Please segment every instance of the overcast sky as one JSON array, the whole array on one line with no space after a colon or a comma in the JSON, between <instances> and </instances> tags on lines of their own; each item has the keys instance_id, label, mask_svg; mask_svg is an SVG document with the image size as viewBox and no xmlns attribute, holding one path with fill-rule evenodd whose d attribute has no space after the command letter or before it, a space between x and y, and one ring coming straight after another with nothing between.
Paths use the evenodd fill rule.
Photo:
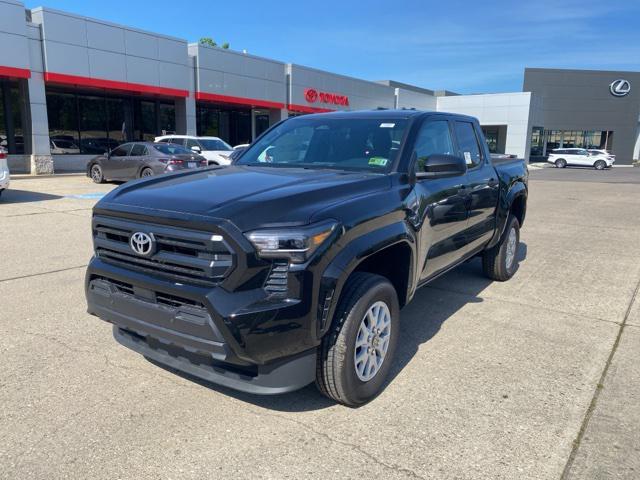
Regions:
<instances>
[{"instance_id":1,"label":"overcast sky","mask_svg":"<svg viewBox=\"0 0 640 480\"><path fill-rule=\"evenodd\" d=\"M246 49L249 53L372 80L390 79L434 89L447 89L463 93L518 91L522 89L524 66L640 71L640 0L524 1L458 1L382 0L264 1L232 0L222 1L112 0L100 2L83 0L43 0L47 3L26 3L27 7L44 6L195 41L202 37L212 37L219 43L229 41L233 49Z\"/></svg>"}]
</instances>

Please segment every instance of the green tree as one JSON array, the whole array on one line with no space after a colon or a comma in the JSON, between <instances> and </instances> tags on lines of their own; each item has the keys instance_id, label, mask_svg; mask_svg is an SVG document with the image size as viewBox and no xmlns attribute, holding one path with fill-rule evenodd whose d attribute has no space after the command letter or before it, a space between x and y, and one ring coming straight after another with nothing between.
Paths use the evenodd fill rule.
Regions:
<instances>
[{"instance_id":1,"label":"green tree","mask_svg":"<svg viewBox=\"0 0 640 480\"><path fill-rule=\"evenodd\" d=\"M199 42L200 44L209 46L213 47L217 47L217 44L212 38L208 37L202 37Z\"/></svg>"},{"instance_id":2,"label":"green tree","mask_svg":"<svg viewBox=\"0 0 640 480\"><path fill-rule=\"evenodd\" d=\"M230 46L228 42L226 42L222 44L222 48L225 49L229 49Z\"/></svg>"}]
</instances>

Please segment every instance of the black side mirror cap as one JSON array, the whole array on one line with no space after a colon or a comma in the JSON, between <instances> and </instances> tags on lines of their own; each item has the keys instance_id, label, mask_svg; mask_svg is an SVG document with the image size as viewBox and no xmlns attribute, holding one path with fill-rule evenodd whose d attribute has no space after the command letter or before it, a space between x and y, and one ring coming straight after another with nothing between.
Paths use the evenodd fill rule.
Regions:
<instances>
[{"instance_id":1,"label":"black side mirror cap","mask_svg":"<svg viewBox=\"0 0 640 480\"><path fill-rule=\"evenodd\" d=\"M422 171L417 171L415 176L419 179L438 178L457 176L465 174L467 170L467 165L464 158L452 155L442 154L435 154L429 156L424 160L423 169Z\"/></svg>"}]
</instances>

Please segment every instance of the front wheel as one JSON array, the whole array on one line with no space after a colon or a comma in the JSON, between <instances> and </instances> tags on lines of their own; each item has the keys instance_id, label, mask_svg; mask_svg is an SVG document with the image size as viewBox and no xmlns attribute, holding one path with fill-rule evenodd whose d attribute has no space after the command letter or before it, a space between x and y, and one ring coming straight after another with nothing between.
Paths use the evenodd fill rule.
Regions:
<instances>
[{"instance_id":1,"label":"front wheel","mask_svg":"<svg viewBox=\"0 0 640 480\"><path fill-rule=\"evenodd\" d=\"M374 398L382 391L390 371L397 345L399 333L399 304L396 291L391 283L383 276L362 272L357 272L350 276L344 288L330 329L324 337L319 351L316 376L316 384L322 393L335 401L351 407L356 407L366 403Z\"/></svg>"},{"instance_id":2,"label":"front wheel","mask_svg":"<svg viewBox=\"0 0 640 480\"><path fill-rule=\"evenodd\" d=\"M91 178L94 183L99 184L104 183L105 179L104 180L104 175L101 167L99 164L95 164L91 166L90 173Z\"/></svg>"},{"instance_id":3,"label":"front wheel","mask_svg":"<svg viewBox=\"0 0 640 480\"><path fill-rule=\"evenodd\" d=\"M595 162L594 167L597 170L604 170L606 167L607 166L605 161L601 160L599 160Z\"/></svg>"},{"instance_id":4,"label":"front wheel","mask_svg":"<svg viewBox=\"0 0 640 480\"><path fill-rule=\"evenodd\" d=\"M483 255L483 270L486 276L493 280L502 281L509 280L515 273L517 266L517 255L520 237L520 226L518 220L514 215L510 215L507 222L507 226L499 243L487 251Z\"/></svg>"}]
</instances>

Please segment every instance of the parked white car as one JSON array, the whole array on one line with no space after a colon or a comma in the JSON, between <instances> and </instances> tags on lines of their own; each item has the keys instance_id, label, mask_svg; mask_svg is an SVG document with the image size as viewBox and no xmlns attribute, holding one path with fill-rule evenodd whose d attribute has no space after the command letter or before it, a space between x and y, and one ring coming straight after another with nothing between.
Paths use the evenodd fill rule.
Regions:
<instances>
[{"instance_id":1,"label":"parked white car","mask_svg":"<svg viewBox=\"0 0 640 480\"><path fill-rule=\"evenodd\" d=\"M7 157L7 150L0 146L0 196L5 189L9 188L10 180L10 173L8 168Z\"/></svg>"},{"instance_id":2,"label":"parked white car","mask_svg":"<svg viewBox=\"0 0 640 480\"><path fill-rule=\"evenodd\" d=\"M205 136L201 137L185 135L166 135L155 138L155 142L172 143L180 145L204 157L208 160L209 165L230 165L231 161L230 156L234 149L223 140L217 137L209 136Z\"/></svg>"},{"instance_id":3,"label":"parked white car","mask_svg":"<svg viewBox=\"0 0 640 480\"><path fill-rule=\"evenodd\" d=\"M586 149L578 148L566 148L564 149L554 149L549 155L547 161L554 164L558 168L564 168L568 166L587 166L592 167L598 170L603 170L612 166L615 161L615 159L601 153L593 154Z\"/></svg>"},{"instance_id":4,"label":"parked white car","mask_svg":"<svg viewBox=\"0 0 640 480\"><path fill-rule=\"evenodd\" d=\"M589 149L588 151L592 154L603 155L609 158L614 162L615 162L615 155L612 154L608 151L604 149Z\"/></svg>"}]
</instances>

